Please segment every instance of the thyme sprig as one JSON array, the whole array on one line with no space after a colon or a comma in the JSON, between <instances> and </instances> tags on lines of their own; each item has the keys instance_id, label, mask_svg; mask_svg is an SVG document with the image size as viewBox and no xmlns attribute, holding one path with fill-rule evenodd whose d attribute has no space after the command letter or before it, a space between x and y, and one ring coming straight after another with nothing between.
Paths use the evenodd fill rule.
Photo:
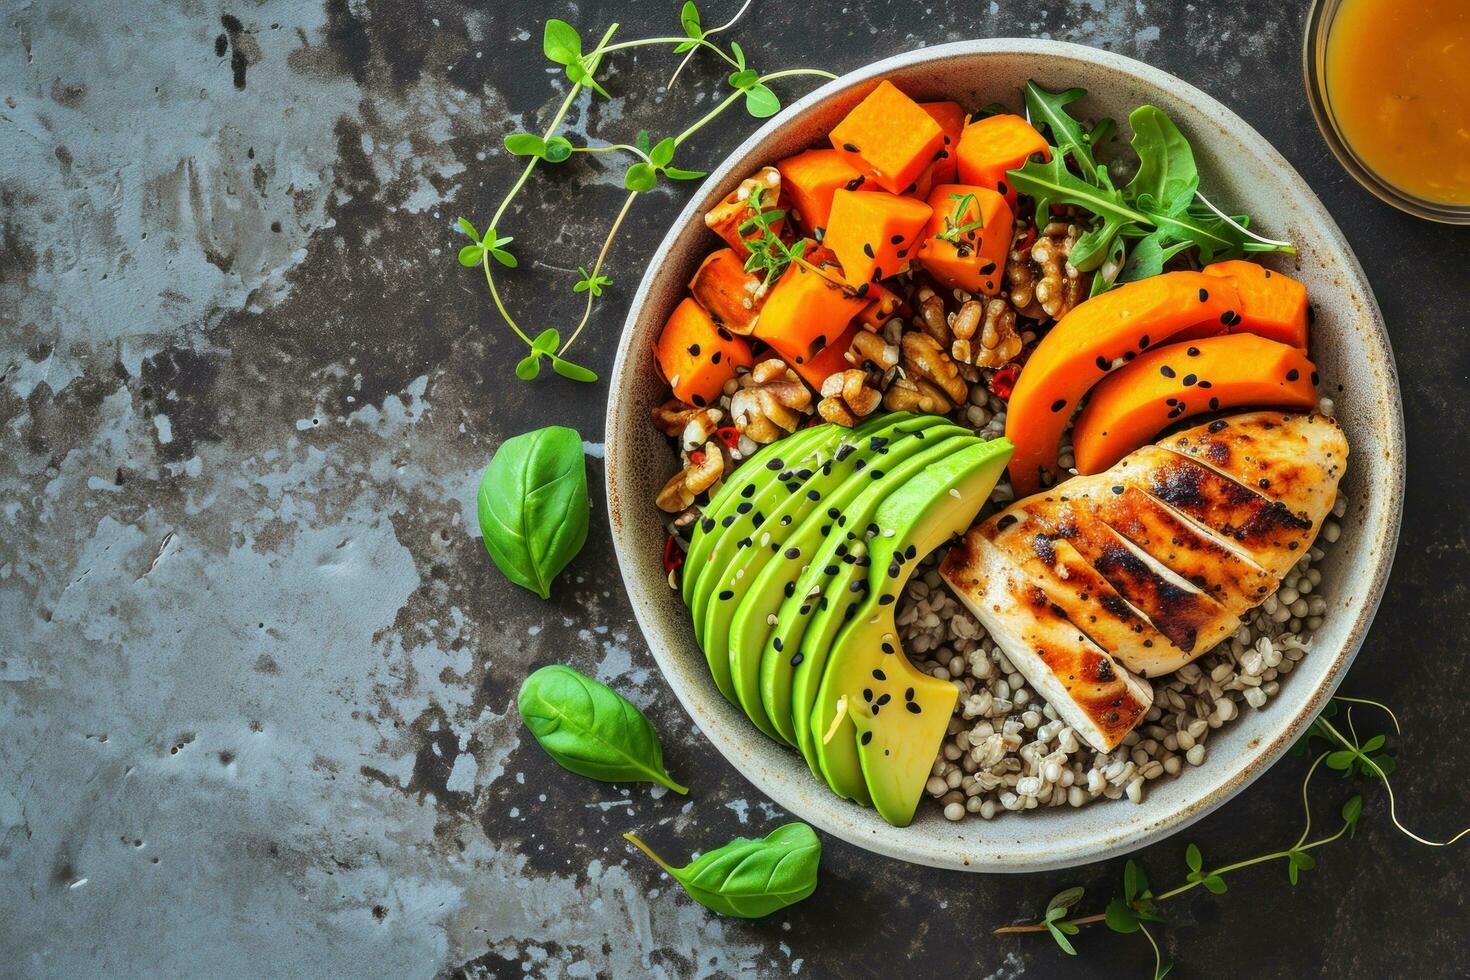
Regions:
<instances>
[{"instance_id":1,"label":"thyme sprig","mask_svg":"<svg viewBox=\"0 0 1470 980\"><path fill-rule=\"evenodd\" d=\"M961 236L984 227L983 216L977 214L976 220L966 222L965 218L970 208L978 201L974 193L950 193L949 198L955 201L951 213L944 218L945 227L937 237L955 244L959 243Z\"/></svg>"},{"instance_id":2,"label":"thyme sprig","mask_svg":"<svg viewBox=\"0 0 1470 980\"><path fill-rule=\"evenodd\" d=\"M1227 892L1226 876L1253 866L1284 861L1288 881L1295 887L1302 873L1317 867L1313 851L1346 837L1353 838L1364 810L1362 795L1353 795L1340 808L1341 825L1331 833L1312 838L1313 818L1309 787L1321 767L1342 773L1344 778L1358 776L1381 782L1388 799L1392 825L1412 840L1430 846L1449 846L1470 834L1470 827L1443 841L1429 840L1411 831L1400 821L1388 776L1396 766L1385 750L1388 735L1379 733L1360 740L1353 719L1353 706L1367 706L1384 712L1392 722L1395 735L1402 734L1397 718L1387 706L1369 699L1335 696L1292 750L1295 755L1314 755L1300 787L1304 817L1301 833L1290 846L1208 869L1198 844L1189 843L1184 852L1185 872L1184 883L1155 895L1142 866L1131 859L1125 863L1120 892L1109 900L1103 911L1073 918L1070 914L1086 895L1083 887L1071 887L1053 896L1038 921L997 928L995 934L1048 933L1066 955L1079 955L1072 938L1085 926L1103 922L1116 933L1141 933L1154 952L1154 980L1161 980L1174 966L1163 962L1162 948L1146 924L1165 924L1160 905L1201 886L1215 895ZM1338 702L1346 706L1342 729L1333 723L1338 713Z\"/></svg>"},{"instance_id":3,"label":"thyme sprig","mask_svg":"<svg viewBox=\"0 0 1470 980\"><path fill-rule=\"evenodd\" d=\"M458 251L458 262L467 267L480 266L498 315L529 350L515 365L516 376L526 381L539 376L543 360L549 360L557 375L586 383L597 380L596 373L569 360L566 355L590 321L595 302L613 282L603 271L613 243L637 197L654 189L664 179L683 181L704 178L704 172L674 165L675 153L686 141L739 101L753 118L765 118L779 111L782 103L768 83L792 77L811 76L829 79L837 76L819 69L795 68L763 73L748 66L744 50L733 40L725 48L710 38L734 26L749 6L748 0L727 23L706 30L695 2L686 0L680 11L681 35L612 42L620 24L611 24L591 50L585 50L580 33L569 23L555 18L545 22L542 51L552 63L564 66L570 87L543 133L513 133L505 138L505 149L513 156L526 158L525 166L497 206L483 236L468 219L459 218L456 225L471 241ZM575 153L623 153L635 158L623 175L626 195L589 270L581 265L573 291L586 297L581 316L565 338L558 328L544 328L533 338L509 311L496 278L496 268L517 269L520 263L509 247L515 237L501 234L502 223L513 201L539 166L565 164ZM653 142L647 131L638 133L633 143L577 146L559 132L566 117L584 88L610 98L595 76L606 55L647 46L662 47L686 56L665 85L670 89L684 66L700 49L713 53L733 69L726 80L733 91L682 132Z\"/></svg>"}]
</instances>

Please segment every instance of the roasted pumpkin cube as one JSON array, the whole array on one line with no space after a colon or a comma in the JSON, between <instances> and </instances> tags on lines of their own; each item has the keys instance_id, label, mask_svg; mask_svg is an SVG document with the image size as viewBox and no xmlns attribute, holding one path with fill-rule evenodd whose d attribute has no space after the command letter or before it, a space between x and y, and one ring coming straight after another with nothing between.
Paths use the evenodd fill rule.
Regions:
<instances>
[{"instance_id":1,"label":"roasted pumpkin cube","mask_svg":"<svg viewBox=\"0 0 1470 980\"><path fill-rule=\"evenodd\" d=\"M806 233L820 240L828 223L834 193L840 189L855 191L862 189L877 190L877 186L850 164L844 154L837 150L813 149L781 161L776 165L782 179L782 186L796 221Z\"/></svg>"},{"instance_id":2,"label":"roasted pumpkin cube","mask_svg":"<svg viewBox=\"0 0 1470 980\"><path fill-rule=\"evenodd\" d=\"M799 371L834 338L840 336L867 303L866 291L855 290L844 283L840 271L834 266L814 266L821 271L813 271L803 264L795 262L789 265L776 284L770 289L753 334L774 349L788 364Z\"/></svg>"},{"instance_id":3,"label":"roasted pumpkin cube","mask_svg":"<svg viewBox=\"0 0 1470 980\"><path fill-rule=\"evenodd\" d=\"M907 193L943 147L943 131L938 123L914 101L885 79L831 131L830 138L834 147L846 155L849 163L882 188L893 193Z\"/></svg>"},{"instance_id":4,"label":"roasted pumpkin cube","mask_svg":"<svg viewBox=\"0 0 1470 980\"><path fill-rule=\"evenodd\" d=\"M678 399L686 403L702 407L715 403L719 398L725 383L735 377L739 367L749 368L753 363L749 345L724 327L717 325L706 310L692 298L685 298L670 316L655 346L656 365Z\"/></svg>"},{"instance_id":5,"label":"roasted pumpkin cube","mask_svg":"<svg viewBox=\"0 0 1470 980\"><path fill-rule=\"evenodd\" d=\"M932 213L931 207L922 201L881 192L863 193L838 190L834 196L831 218L823 244L835 254L849 284L874 283L907 269Z\"/></svg>"},{"instance_id":6,"label":"roasted pumpkin cube","mask_svg":"<svg viewBox=\"0 0 1470 980\"><path fill-rule=\"evenodd\" d=\"M974 294L995 295L1002 289L1004 267L1012 235L1013 215L1004 198L996 191L982 186L963 184L943 184L934 188L929 199L932 215L917 257L919 264L942 284Z\"/></svg>"},{"instance_id":7,"label":"roasted pumpkin cube","mask_svg":"<svg viewBox=\"0 0 1470 980\"><path fill-rule=\"evenodd\" d=\"M1238 316L1228 328L1230 333L1251 333L1302 350L1308 347L1308 298L1306 286L1293 278L1266 268L1254 262L1238 259L1213 263L1202 270L1205 274L1233 280L1240 298Z\"/></svg>"},{"instance_id":8,"label":"roasted pumpkin cube","mask_svg":"<svg viewBox=\"0 0 1470 980\"><path fill-rule=\"evenodd\" d=\"M933 183L954 183L957 176L957 149L965 125L966 113L958 103L950 101L937 102L919 103L920 107L939 124L943 133L943 146L933 165L932 176ZM927 199L927 192L921 196Z\"/></svg>"},{"instance_id":9,"label":"roasted pumpkin cube","mask_svg":"<svg viewBox=\"0 0 1470 980\"><path fill-rule=\"evenodd\" d=\"M978 186L997 191L1002 195L1013 212L1017 205L1017 193L1007 184L1006 171L1020 167L1034 154L1039 153L1044 161L1049 159L1048 143L1035 128L1022 117L1009 114L999 114L973 121L966 126L959 142L957 157L957 174L959 183Z\"/></svg>"},{"instance_id":10,"label":"roasted pumpkin cube","mask_svg":"<svg viewBox=\"0 0 1470 980\"><path fill-rule=\"evenodd\" d=\"M782 182L780 172L775 167L764 167L743 182L705 215L706 226L724 239L741 257L749 254L745 239L761 237L762 233L758 227L742 234L741 227L756 214L750 203L751 196L759 190L762 211L782 210ZM784 222L782 217L771 224L771 231L779 236Z\"/></svg>"},{"instance_id":11,"label":"roasted pumpkin cube","mask_svg":"<svg viewBox=\"0 0 1470 980\"><path fill-rule=\"evenodd\" d=\"M691 295L710 315L716 324L742 335L751 333L757 319L764 296L763 281L759 275L746 271L743 260L731 247L712 252L701 264L689 284Z\"/></svg>"},{"instance_id":12,"label":"roasted pumpkin cube","mask_svg":"<svg viewBox=\"0 0 1470 980\"><path fill-rule=\"evenodd\" d=\"M858 315L859 321L875 330L881 330L892 317L899 316L907 316L911 311L901 295L878 283L871 283L867 294L868 302Z\"/></svg>"},{"instance_id":13,"label":"roasted pumpkin cube","mask_svg":"<svg viewBox=\"0 0 1470 980\"><path fill-rule=\"evenodd\" d=\"M806 383L816 391L820 391L821 386L828 376L852 367L845 357L851 347L854 336L863 327L855 322L839 335L800 363L793 363L793 367Z\"/></svg>"}]
</instances>

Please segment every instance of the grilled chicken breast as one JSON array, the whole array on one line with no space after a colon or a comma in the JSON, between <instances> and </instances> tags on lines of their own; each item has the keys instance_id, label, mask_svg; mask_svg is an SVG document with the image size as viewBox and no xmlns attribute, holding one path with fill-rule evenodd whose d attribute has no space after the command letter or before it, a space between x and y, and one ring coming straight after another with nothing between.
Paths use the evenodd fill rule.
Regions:
<instances>
[{"instance_id":1,"label":"grilled chicken breast","mask_svg":"<svg viewBox=\"0 0 1470 980\"><path fill-rule=\"evenodd\" d=\"M1103 474L1075 478L1016 503L973 528L946 556L940 572L1018 668L1082 737L1099 750L1110 751L1147 710L1152 698L1148 685L1132 675L1153 677L1176 670L1236 631L1243 614L1266 599L1312 541L1333 504L1347 458L1347 442L1336 422L1322 415L1263 412L1238 415L1199 426L1132 453Z\"/></svg>"}]
</instances>

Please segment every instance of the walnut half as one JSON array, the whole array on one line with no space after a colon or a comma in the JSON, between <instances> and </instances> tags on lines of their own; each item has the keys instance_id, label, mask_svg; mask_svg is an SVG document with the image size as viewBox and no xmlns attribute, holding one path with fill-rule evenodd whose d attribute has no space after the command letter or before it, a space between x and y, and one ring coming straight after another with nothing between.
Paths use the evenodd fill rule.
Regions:
<instances>
[{"instance_id":1,"label":"walnut half","mask_svg":"<svg viewBox=\"0 0 1470 980\"><path fill-rule=\"evenodd\" d=\"M998 298L985 301L973 300L965 303L954 319L953 328L956 339L952 349L955 359L963 363L984 367L999 367L1015 359L1020 354L1023 344L1015 328L1016 313L1009 303Z\"/></svg>"},{"instance_id":2,"label":"walnut half","mask_svg":"<svg viewBox=\"0 0 1470 980\"><path fill-rule=\"evenodd\" d=\"M818 406L818 411L822 418L829 422L850 427L877 409L882 399L878 391L870 385L866 371L854 368L830 375L824 382L821 389L822 399Z\"/></svg>"},{"instance_id":3,"label":"walnut half","mask_svg":"<svg viewBox=\"0 0 1470 980\"><path fill-rule=\"evenodd\" d=\"M960 375L955 363L934 338L923 332L908 332L902 336L903 368L910 379L925 381L945 394L952 404L961 404L968 396L968 384Z\"/></svg>"},{"instance_id":4,"label":"walnut half","mask_svg":"<svg viewBox=\"0 0 1470 980\"><path fill-rule=\"evenodd\" d=\"M697 496L710 488L722 477L724 470L724 458L717 444L712 441L705 443L700 459L696 462L692 454L689 462L683 470L672 477L656 497L656 505L667 513L678 513L689 507Z\"/></svg>"},{"instance_id":5,"label":"walnut half","mask_svg":"<svg viewBox=\"0 0 1470 980\"><path fill-rule=\"evenodd\" d=\"M796 374L782 360L771 358L758 364L740 380L741 387L731 396L730 407L731 417L737 429L756 443L768 444L795 430L803 421L811 406L811 392Z\"/></svg>"}]
</instances>

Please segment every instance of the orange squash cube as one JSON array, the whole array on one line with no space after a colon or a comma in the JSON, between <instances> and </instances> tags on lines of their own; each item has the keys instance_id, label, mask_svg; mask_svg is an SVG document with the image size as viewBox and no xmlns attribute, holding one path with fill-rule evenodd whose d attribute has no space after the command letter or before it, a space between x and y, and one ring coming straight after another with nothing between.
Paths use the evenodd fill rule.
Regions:
<instances>
[{"instance_id":1,"label":"orange squash cube","mask_svg":"<svg viewBox=\"0 0 1470 980\"><path fill-rule=\"evenodd\" d=\"M841 336L852 321L867 304L866 297L842 283L842 277L834 267L828 267L819 272L812 271L800 263L791 263L767 296L753 334L775 350L788 365L799 371L834 338Z\"/></svg>"},{"instance_id":2,"label":"orange squash cube","mask_svg":"<svg viewBox=\"0 0 1470 980\"><path fill-rule=\"evenodd\" d=\"M938 123L914 101L885 79L830 132L831 145L846 155L849 163L885 190L898 194L907 193L943 147L943 131Z\"/></svg>"},{"instance_id":3,"label":"orange squash cube","mask_svg":"<svg viewBox=\"0 0 1470 980\"><path fill-rule=\"evenodd\" d=\"M1000 193L986 187L964 184L943 184L934 188L929 199L932 215L917 257L919 264L942 284L978 295L997 295L1002 288L1003 272L1012 234L1013 214ZM939 236L956 227L963 227L978 220L982 226L959 233L955 242ZM956 214L963 201L963 213Z\"/></svg>"},{"instance_id":4,"label":"orange squash cube","mask_svg":"<svg viewBox=\"0 0 1470 980\"><path fill-rule=\"evenodd\" d=\"M1308 297L1306 285L1290 277L1247 260L1229 260L1210 264L1202 270L1205 274L1234 280L1240 299L1239 317L1229 328L1230 333L1252 333L1304 351L1308 345Z\"/></svg>"},{"instance_id":5,"label":"orange squash cube","mask_svg":"<svg viewBox=\"0 0 1470 980\"><path fill-rule=\"evenodd\" d=\"M881 330L894 316L908 316L911 311L901 295L877 283L871 283L867 294L868 302L859 314L858 318L861 323L866 324L874 330Z\"/></svg>"},{"instance_id":6,"label":"orange squash cube","mask_svg":"<svg viewBox=\"0 0 1470 980\"><path fill-rule=\"evenodd\" d=\"M724 326L734 333L743 335L751 332L758 316L763 298L761 288L763 281L759 275L745 270L743 261L731 247L712 252L701 264L689 284L691 295L710 315L717 326Z\"/></svg>"},{"instance_id":7,"label":"orange squash cube","mask_svg":"<svg viewBox=\"0 0 1470 980\"><path fill-rule=\"evenodd\" d=\"M831 217L823 244L835 254L849 283L875 283L907 268L932 213L930 205L916 199L880 192L862 193L839 190L834 195Z\"/></svg>"},{"instance_id":8,"label":"orange squash cube","mask_svg":"<svg viewBox=\"0 0 1470 980\"><path fill-rule=\"evenodd\" d=\"M932 183L953 183L957 177L957 148L965 126L966 114L958 103L950 101L919 103L920 107L939 124L943 133L943 144L939 155L933 165ZM921 196L927 199L927 192Z\"/></svg>"},{"instance_id":9,"label":"orange squash cube","mask_svg":"<svg viewBox=\"0 0 1470 980\"><path fill-rule=\"evenodd\" d=\"M791 210L791 215L807 234L820 238L828 224L834 193L840 189L854 191L862 189L877 190L877 186L850 164L844 154L837 150L813 149L780 161L777 166Z\"/></svg>"},{"instance_id":10,"label":"orange squash cube","mask_svg":"<svg viewBox=\"0 0 1470 980\"><path fill-rule=\"evenodd\" d=\"M1008 114L989 116L969 123L962 133L957 152L957 175L960 183L988 188L1002 194L1013 212L1017 205L1017 194L1006 182L1006 171L1021 167L1033 154L1040 153L1043 160L1050 160L1048 143L1035 128L1022 117Z\"/></svg>"},{"instance_id":11,"label":"orange squash cube","mask_svg":"<svg viewBox=\"0 0 1470 980\"><path fill-rule=\"evenodd\" d=\"M822 384L830 375L846 370L853 366L845 357L858 330L862 329L860 324L854 323L835 339L825 345L802 363L792 365L800 377L815 391L819 392Z\"/></svg>"},{"instance_id":12,"label":"orange squash cube","mask_svg":"<svg viewBox=\"0 0 1470 980\"><path fill-rule=\"evenodd\" d=\"M766 166L744 181L704 216L706 225L742 256L750 254L745 239L760 237L761 231L755 230L742 234L740 227L756 213L748 203L751 196L758 188L761 192L762 210L782 210L782 178L777 168ZM772 231L780 236L784 222L783 217L772 224Z\"/></svg>"},{"instance_id":13,"label":"orange squash cube","mask_svg":"<svg viewBox=\"0 0 1470 980\"><path fill-rule=\"evenodd\" d=\"M700 407L714 404L719 398L726 382L735 377L738 367L751 367L753 362L749 346L725 328L717 325L706 310L692 298L685 298L670 316L655 346L655 358L658 369L679 400Z\"/></svg>"}]
</instances>

